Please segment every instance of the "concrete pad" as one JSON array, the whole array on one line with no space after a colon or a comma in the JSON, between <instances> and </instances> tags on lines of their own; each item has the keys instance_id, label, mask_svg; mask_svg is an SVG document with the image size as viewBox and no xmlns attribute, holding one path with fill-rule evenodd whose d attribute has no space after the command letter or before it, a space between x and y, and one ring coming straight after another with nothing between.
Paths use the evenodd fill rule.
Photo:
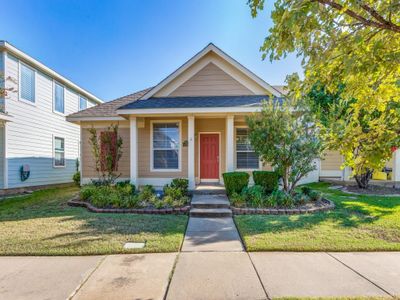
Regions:
<instances>
[{"instance_id":1,"label":"concrete pad","mask_svg":"<svg viewBox=\"0 0 400 300\"><path fill-rule=\"evenodd\" d=\"M0 298L17 300L20 299L66 299L71 296L76 289L96 267L103 257L98 256L84 257L0 257Z\"/></svg>"},{"instance_id":2,"label":"concrete pad","mask_svg":"<svg viewBox=\"0 0 400 300\"><path fill-rule=\"evenodd\" d=\"M393 296L400 296L400 252L372 252L368 253L329 253L333 256L353 269L358 272L371 281L388 292Z\"/></svg>"},{"instance_id":3,"label":"concrete pad","mask_svg":"<svg viewBox=\"0 0 400 300\"><path fill-rule=\"evenodd\" d=\"M181 251L185 252L218 251L228 251L226 252L235 251L243 251L243 247L241 242L240 237L236 229L235 230L223 231L210 231L204 232L194 231L186 232L184 242Z\"/></svg>"},{"instance_id":4,"label":"concrete pad","mask_svg":"<svg viewBox=\"0 0 400 300\"><path fill-rule=\"evenodd\" d=\"M229 231L236 230L236 227L232 218L231 217L227 218L199 218L191 217L188 224L187 228L187 232L198 232L213 231L211 232L220 231Z\"/></svg>"},{"instance_id":5,"label":"concrete pad","mask_svg":"<svg viewBox=\"0 0 400 300\"><path fill-rule=\"evenodd\" d=\"M206 299L210 300L217 299L267 299L264 291L255 271L247 254L243 252L231 252L229 253L181 253L179 257L169 289L167 299L175 300L200 299Z\"/></svg>"},{"instance_id":6,"label":"concrete pad","mask_svg":"<svg viewBox=\"0 0 400 300\"><path fill-rule=\"evenodd\" d=\"M117 255L107 256L105 260L82 287L73 299L163 299L167 288L169 279L177 253L161 253L159 254L147 254Z\"/></svg>"},{"instance_id":7,"label":"concrete pad","mask_svg":"<svg viewBox=\"0 0 400 300\"><path fill-rule=\"evenodd\" d=\"M387 296L386 293L333 258L325 253L294 253L273 252L269 253L250 253L250 256L258 272L269 297L334 297L357 296Z\"/></svg>"}]
</instances>

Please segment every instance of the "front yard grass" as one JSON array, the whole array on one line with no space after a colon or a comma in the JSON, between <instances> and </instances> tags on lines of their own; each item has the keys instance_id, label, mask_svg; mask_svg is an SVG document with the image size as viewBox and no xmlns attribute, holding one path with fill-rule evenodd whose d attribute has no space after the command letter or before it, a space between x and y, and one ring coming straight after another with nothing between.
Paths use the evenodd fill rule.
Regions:
<instances>
[{"instance_id":1,"label":"front yard grass","mask_svg":"<svg viewBox=\"0 0 400 300\"><path fill-rule=\"evenodd\" d=\"M70 187L37 191L30 195L0 200L0 255L92 255L126 253L161 252L169 252L178 251L182 242L187 222L187 216L163 215L106 214L98 214L89 212L84 208L74 208L67 205L67 201L78 192L78 188ZM145 242L147 247L140 249L123 250L125 242Z\"/></svg>"},{"instance_id":2,"label":"front yard grass","mask_svg":"<svg viewBox=\"0 0 400 300\"><path fill-rule=\"evenodd\" d=\"M336 208L332 211L306 215L243 215L234 217L236 224L248 251L381 251L400 250L400 197L370 196L349 194L338 190L327 189L330 185L326 183L315 183L308 186L322 192L324 197L335 202Z\"/></svg>"}]
</instances>

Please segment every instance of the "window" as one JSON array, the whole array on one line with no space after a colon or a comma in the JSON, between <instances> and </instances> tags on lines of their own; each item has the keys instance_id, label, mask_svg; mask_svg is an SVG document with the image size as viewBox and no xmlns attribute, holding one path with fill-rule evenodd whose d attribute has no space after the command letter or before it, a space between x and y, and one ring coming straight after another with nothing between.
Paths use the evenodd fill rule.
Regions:
<instances>
[{"instance_id":1,"label":"window","mask_svg":"<svg viewBox=\"0 0 400 300\"><path fill-rule=\"evenodd\" d=\"M252 146L250 143L248 135L250 130L247 128L236 128L236 165L237 169L259 169L259 158L258 154L254 151Z\"/></svg>"},{"instance_id":2,"label":"window","mask_svg":"<svg viewBox=\"0 0 400 300\"><path fill-rule=\"evenodd\" d=\"M65 165L65 145L64 138L56 137L54 137L54 166L57 167L64 167Z\"/></svg>"},{"instance_id":3,"label":"window","mask_svg":"<svg viewBox=\"0 0 400 300\"><path fill-rule=\"evenodd\" d=\"M27 101L34 103L35 101L35 71L32 69L23 64L21 64L20 85L20 98Z\"/></svg>"},{"instance_id":4,"label":"window","mask_svg":"<svg viewBox=\"0 0 400 300\"><path fill-rule=\"evenodd\" d=\"M152 123L152 159L152 169L159 170L178 170L179 168L180 134L179 130L180 130L178 121L173 123Z\"/></svg>"},{"instance_id":5,"label":"window","mask_svg":"<svg viewBox=\"0 0 400 300\"><path fill-rule=\"evenodd\" d=\"M87 108L87 99L84 98L80 96L79 99L79 110L83 110Z\"/></svg>"},{"instance_id":6,"label":"window","mask_svg":"<svg viewBox=\"0 0 400 300\"><path fill-rule=\"evenodd\" d=\"M64 87L61 85L57 83L55 83L54 86L54 109L55 111L60 113L64 113Z\"/></svg>"}]
</instances>

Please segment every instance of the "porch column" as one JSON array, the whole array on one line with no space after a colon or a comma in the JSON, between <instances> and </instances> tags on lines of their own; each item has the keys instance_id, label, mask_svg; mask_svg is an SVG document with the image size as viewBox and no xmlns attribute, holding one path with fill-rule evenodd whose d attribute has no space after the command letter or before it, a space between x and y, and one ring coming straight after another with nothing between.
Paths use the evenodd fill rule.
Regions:
<instances>
[{"instance_id":1,"label":"porch column","mask_svg":"<svg viewBox=\"0 0 400 300\"><path fill-rule=\"evenodd\" d=\"M188 171L189 189L194 191L195 187L195 117L193 116L188 116Z\"/></svg>"},{"instance_id":2,"label":"porch column","mask_svg":"<svg viewBox=\"0 0 400 300\"><path fill-rule=\"evenodd\" d=\"M393 165L392 176L392 180L398 182L396 185L396 188L400 183L400 149L398 149L394 152L393 153Z\"/></svg>"},{"instance_id":3,"label":"porch column","mask_svg":"<svg viewBox=\"0 0 400 300\"><path fill-rule=\"evenodd\" d=\"M226 117L226 144L225 142L226 150L226 171L229 172L233 172L235 168L234 165L234 115L230 115Z\"/></svg>"},{"instance_id":4,"label":"porch column","mask_svg":"<svg viewBox=\"0 0 400 300\"><path fill-rule=\"evenodd\" d=\"M137 143L138 139L137 128L137 118L135 117L130 117L130 179L131 183L137 185L138 173L138 148Z\"/></svg>"},{"instance_id":5,"label":"porch column","mask_svg":"<svg viewBox=\"0 0 400 300\"><path fill-rule=\"evenodd\" d=\"M343 181L347 181L350 180L350 179L352 172L351 168L349 167L345 167L343 171Z\"/></svg>"}]
</instances>

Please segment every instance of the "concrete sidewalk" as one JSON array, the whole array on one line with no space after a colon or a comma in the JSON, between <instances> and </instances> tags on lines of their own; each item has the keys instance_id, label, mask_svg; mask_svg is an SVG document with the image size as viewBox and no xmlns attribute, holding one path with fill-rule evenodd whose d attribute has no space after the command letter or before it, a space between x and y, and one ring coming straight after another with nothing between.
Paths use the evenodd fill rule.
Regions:
<instances>
[{"instance_id":1,"label":"concrete sidewalk","mask_svg":"<svg viewBox=\"0 0 400 300\"><path fill-rule=\"evenodd\" d=\"M66 299L73 295L72 299L165 299L251 299L265 299L279 297L305 297L400 296L400 252L360 253L308 253L268 252L250 253L234 252L191 252L152 254L119 255L84 257L0 257L0 299Z\"/></svg>"}]
</instances>

